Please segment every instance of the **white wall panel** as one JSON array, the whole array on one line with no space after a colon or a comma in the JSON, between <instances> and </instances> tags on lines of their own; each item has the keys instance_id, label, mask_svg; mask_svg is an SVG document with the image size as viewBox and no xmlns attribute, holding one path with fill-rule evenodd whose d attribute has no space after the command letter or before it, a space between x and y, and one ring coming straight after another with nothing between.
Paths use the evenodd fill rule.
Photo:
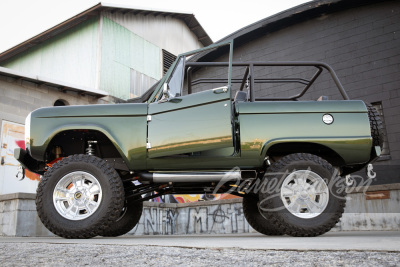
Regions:
<instances>
[{"instance_id":1,"label":"white wall panel","mask_svg":"<svg viewBox=\"0 0 400 267\"><path fill-rule=\"evenodd\" d=\"M176 55L185 52L203 47L203 46L198 40L196 35L192 32L190 30L184 22L178 19L169 16L165 17L161 15L155 16L150 14L145 16L139 14L135 15L130 13L124 14L120 12L111 13L109 12L103 12L104 16L116 22L129 30L161 48L166 50Z\"/></svg>"},{"instance_id":2,"label":"white wall panel","mask_svg":"<svg viewBox=\"0 0 400 267\"><path fill-rule=\"evenodd\" d=\"M7 61L2 66L25 73L37 75L50 78L58 81L71 83L91 88L95 88L96 80L96 74L98 35L98 18L93 18L78 25L73 28L54 37L38 45L33 48L29 49Z\"/></svg>"},{"instance_id":3,"label":"white wall panel","mask_svg":"<svg viewBox=\"0 0 400 267\"><path fill-rule=\"evenodd\" d=\"M108 92L112 95L123 99L127 99L132 97L131 93L135 94L146 91L152 84L148 87L149 79L153 81L158 80L162 77L161 56L161 49L155 45L130 31L119 24L105 17L103 18L102 35L101 74L100 89ZM131 73L134 69L136 78L140 74L147 79L132 79ZM140 85L138 81L144 81Z\"/></svg>"}]
</instances>

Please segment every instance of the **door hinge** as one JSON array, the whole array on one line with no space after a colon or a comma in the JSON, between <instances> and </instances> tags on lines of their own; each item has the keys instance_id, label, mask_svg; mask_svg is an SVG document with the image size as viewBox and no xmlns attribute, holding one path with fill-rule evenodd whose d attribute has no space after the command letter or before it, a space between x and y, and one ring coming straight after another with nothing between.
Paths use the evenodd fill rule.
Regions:
<instances>
[{"instance_id":1,"label":"door hinge","mask_svg":"<svg viewBox=\"0 0 400 267\"><path fill-rule=\"evenodd\" d=\"M152 120L152 116L151 115L147 115L147 122L151 121Z\"/></svg>"},{"instance_id":2,"label":"door hinge","mask_svg":"<svg viewBox=\"0 0 400 267\"><path fill-rule=\"evenodd\" d=\"M151 149L151 143L147 143L146 146L147 149Z\"/></svg>"}]
</instances>

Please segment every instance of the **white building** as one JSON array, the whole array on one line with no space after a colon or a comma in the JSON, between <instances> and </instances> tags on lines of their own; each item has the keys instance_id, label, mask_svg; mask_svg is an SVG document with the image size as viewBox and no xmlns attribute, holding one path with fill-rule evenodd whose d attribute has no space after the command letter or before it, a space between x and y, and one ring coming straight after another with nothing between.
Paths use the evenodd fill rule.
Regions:
<instances>
[{"instance_id":1,"label":"white building","mask_svg":"<svg viewBox=\"0 0 400 267\"><path fill-rule=\"evenodd\" d=\"M24 42L0 54L0 66L24 73L38 75L62 82L70 83L93 90L102 90L115 97L126 99L141 95L147 89L163 76L164 70L168 68L175 55L209 45L212 41L193 14L188 14L157 10L145 10L132 7L121 6L99 3L91 8Z\"/></svg>"}]
</instances>

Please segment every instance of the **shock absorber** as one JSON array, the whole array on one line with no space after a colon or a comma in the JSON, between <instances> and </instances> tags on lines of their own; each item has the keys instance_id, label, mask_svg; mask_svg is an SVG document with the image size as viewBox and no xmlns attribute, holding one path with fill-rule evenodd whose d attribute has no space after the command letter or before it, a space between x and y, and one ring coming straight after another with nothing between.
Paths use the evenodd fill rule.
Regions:
<instances>
[{"instance_id":1,"label":"shock absorber","mask_svg":"<svg viewBox=\"0 0 400 267\"><path fill-rule=\"evenodd\" d=\"M88 146L86 150L86 154L89 155L94 155L95 150L92 145L95 144L97 144L97 141L91 140L89 140L88 142L87 140Z\"/></svg>"}]
</instances>

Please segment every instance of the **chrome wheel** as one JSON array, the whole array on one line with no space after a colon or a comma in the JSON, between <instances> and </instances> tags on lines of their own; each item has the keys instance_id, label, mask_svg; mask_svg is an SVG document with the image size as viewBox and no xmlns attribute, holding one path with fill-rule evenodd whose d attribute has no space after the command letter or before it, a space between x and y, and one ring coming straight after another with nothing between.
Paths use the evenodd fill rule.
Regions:
<instances>
[{"instance_id":1,"label":"chrome wheel","mask_svg":"<svg viewBox=\"0 0 400 267\"><path fill-rule=\"evenodd\" d=\"M91 216L99 207L102 199L102 191L100 183L94 176L89 173L81 171L77 171L68 174L61 178L54 189L53 196L53 204L59 214L63 217L70 220L82 220Z\"/></svg>"},{"instance_id":2,"label":"chrome wheel","mask_svg":"<svg viewBox=\"0 0 400 267\"><path fill-rule=\"evenodd\" d=\"M325 209L329 201L329 189L324 180L317 174L309 170L301 170L290 173L282 183L281 192L281 199L286 209L295 216L304 219L310 219L319 216Z\"/></svg>"}]
</instances>

